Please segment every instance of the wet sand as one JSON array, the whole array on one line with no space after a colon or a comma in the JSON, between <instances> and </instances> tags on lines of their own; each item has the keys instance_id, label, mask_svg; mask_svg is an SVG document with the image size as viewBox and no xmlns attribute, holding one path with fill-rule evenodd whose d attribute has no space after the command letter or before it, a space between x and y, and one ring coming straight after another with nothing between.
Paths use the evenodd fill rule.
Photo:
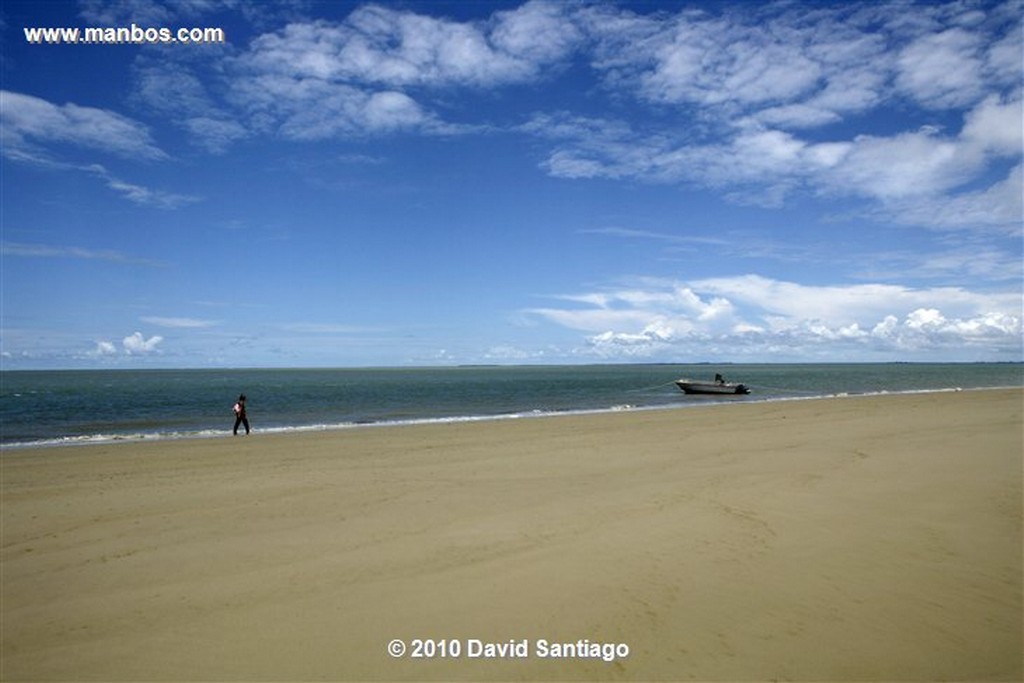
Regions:
<instances>
[{"instance_id":1,"label":"wet sand","mask_svg":"<svg viewBox=\"0 0 1024 683\"><path fill-rule=\"evenodd\" d=\"M698 680L909 681L1022 679L1022 392L1014 389L729 405L457 424L359 428L329 432L8 451L2 453L2 680L375 680Z\"/></svg>"}]
</instances>

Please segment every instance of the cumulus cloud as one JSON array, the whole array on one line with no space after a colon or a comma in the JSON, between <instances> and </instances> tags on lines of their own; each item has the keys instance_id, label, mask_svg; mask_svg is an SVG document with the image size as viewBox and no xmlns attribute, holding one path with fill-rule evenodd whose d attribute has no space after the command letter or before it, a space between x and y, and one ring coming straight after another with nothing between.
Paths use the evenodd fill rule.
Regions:
<instances>
[{"instance_id":1,"label":"cumulus cloud","mask_svg":"<svg viewBox=\"0 0 1024 683\"><path fill-rule=\"evenodd\" d=\"M938 309L915 309L901 320L890 315L873 327L867 337L874 342L901 351L927 351L944 348L962 348L971 349L980 346L990 348L1000 345L1012 348L1012 339L1016 337L1018 350L1020 346L1021 323L1019 317L997 312L983 313L971 318L948 318Z\"/></svg>"},{"instance_id":2,"label":"cumulus cloud","mask_svg":"<svg viewBox=\"0 0 1024 683\"><path fill-rule=\"evenodd\" d=\"M125 352L129 355L144 355L156 351L158 346L163 340L163 336L155 335L147 340L141 332L136 331L122 340L122 345Z\"/></svg>"},{"instance_id":3,"label":"cumulus cloud","mask_svg":"<svg viewBox=\"0 0 1024 683\"><path fill-rule=\"evenodd\" d=\"M120 350L115 343L108 340L100 340L95 343L94 349L84 354L86 358L100 359L104 358L113 359L123 356L141 356L158 352L157 346L163 341L163 337L156 335L147 339L141 332L136 331L130 335L124 337L121 343Z\"/></svg>"},{"instance_id":4,"label":"cumulus cloud","mask_svg":"<svg viewBox=\"0 0 1024 683\"><path fill-rule=\"evenodd\" d=\"M117 354L117 349L115 345L108 341L98 341L94 350L88 355L94 357L99 357L112 356Z\"/></svg>"},{"instance_id":5,"label":"cumulus cloud","mask_svg":"<svg viewBox=\"0 0 1024 683\"><path fill-rule=\"evenodd\" d=\"M994 356L1012 358L1021 355L1022 331L1018 292L995 294L973 292L954 287L918 289L882 284L809 286L752 275L685 282L644 278L633 287L558 297L569 305L530 309L527 313L581 333L586 352L604 358L704 357L712 350L731 357L792 358L813 357L827 349L833 357L838 353L852 359L905 358L904 352L945 354L951 358L981 349Z\"/></svg>"}]
</instances>

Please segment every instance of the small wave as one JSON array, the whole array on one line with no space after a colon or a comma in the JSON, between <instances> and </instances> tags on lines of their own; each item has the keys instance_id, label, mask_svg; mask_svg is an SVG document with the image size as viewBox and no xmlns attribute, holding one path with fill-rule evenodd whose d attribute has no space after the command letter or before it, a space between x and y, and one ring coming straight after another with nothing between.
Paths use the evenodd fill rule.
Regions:
<instances>
[{"instance_id":1,"label":"small wave","mask_svg":"<svg viewBox=\"0 0 1024 683\"><path fill-rule=\"evenodd\" d=\"M230 431L222 430L197 430L190 431L119 434L97 434L68 436L13 442L0 444L0 450L28 449L86 445L96 445L127 442L161 441L166 440L209 438L230 435Z\"/></svg>"},{"instance_id":2,"label":"small wave","mask_svg":"<svg viewBox=\"0 0 1024 683\"><path fill-rule=\"evenodd\" d=\"M362 420L355 422L323 423L300 425L275 425L252 428L252 435L301 433L438 424L437 425L524 419L553 416L595 414L633 409L633 406L623 405L600 409L568 410L547 410L535 409L511 413L490 415L466 415L380 420L376 421ZM0 445L0 450L29 449L71 446L162 441L207 438L219 438L232 436L232 431L208 429L137 433L103 433L11 442Z\"/></svg>"}]
</instances>

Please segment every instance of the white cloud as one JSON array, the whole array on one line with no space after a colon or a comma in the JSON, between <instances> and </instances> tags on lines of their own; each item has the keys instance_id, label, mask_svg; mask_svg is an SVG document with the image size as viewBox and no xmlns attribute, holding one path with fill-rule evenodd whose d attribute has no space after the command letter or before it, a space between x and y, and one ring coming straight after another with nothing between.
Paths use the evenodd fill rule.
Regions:
<instances>
[{"instance_id":1,"label":"white cloud","mask_svg":"<svg viewBox=\"0 0 1024 683\"><path fill-rule=\"evenodd\" d=\"M856 275L863 279L901 279L906 280L935 279L947 282L979 281L1008 284L1024 282L1024 261L1022 257L1020 235L1008 237L1006 241L1010 248L1002 248L988 236L978 239L961 239L963 235L957 235L952 239L943 240L949 244L934 250L908 249L875 252L862 258L866 266L863 272Z\"/></svg>"},{"instance_id":2,"label":"white cloud","mask_svg":"<svg viewBox=\"0 0 1024 683\"><path fill-rule=\"evenodd\" d=\"M605 74L610 84L631 91L644 100L665 104L692 105L714 112L726 121L735 116L759 116L764 124L804 126L834 122L849 114L865 111L896 92L933 107L961 107L978 102L992 86L1019 83L1020 65L1019 3L1012 1L980 13L953 3L937 6L882 4L849 4L796 9L784 3L715 7L703 12L688 9L656 19L604 8L586 10L587 26L595 44L595 66Z\"/></svg>"},{"instance_id":3,"label":"white cloud","mask_svg":"<svg viewBox=\"0 0 1024 683\"><path fill-rule=\"evenodd\" d=\"M994 96L987 98L965 114L965 124L957 136L943 136L932 128L885 138L864 136L856 139L839 162L824 172L819 179L830 192L845 194L854 193L880 200L879 213L896 222L944 229L957 228L999 228L1020 231L1022 212L1020 166L1015 166L1008 176L981 189L957 192L958 188L968 185L999 159L1020 158L1023 149L1021 100L1018 92L1014 99L1004 100Z\"/></svg>"},{"instance_id":4,"label":"white cloud","mask_svg":"<svg viewBox=\"0 0 1024 683\"><path fill-rule=\"evenodd\" d=\"M498 362L507 363L512 362L517 363L542 361L548 357L547 349L525 349L510 345L499 345L490 348L483 353L483 359L489 362Z\"/></svg>"},{"instance_id":5,"label":"white cloud","mask_svg":"<svg viewBox=\"0 0 1024 683\"><path fill-rule=\"evenodd\" d=\"M432 115L422 110L416 102L404 94L396 91L370 92L343 84L337 84L315 79L298 79L280 75L260 74L235 82L234 95L250 112L253 125L266 127L287 137L298 140L316 140L339 136L355 136L396 132L400 130L441 130L445 128Z\"/></svg>"},{"instance_id":6,"label":"white cloud","mask_svg":"<svg viewBox=\"0 0 1024 683\"><path fill-rule=\"evenodd\" d=\"M932 195L964 183L974 176L983 159L977 154L965 154L955 141L941 138L935 130L925 129L889 137L861 136L855 139L842 163L832 170L830 181L835 191L855 192L883 200L915 195Z\"/></svg>"},{"instance_id":7,"label":"white cloud","mask_svg":"<svg viewBox=\"0 0 1024 683\"><path fill-rule=\"evenodd\" d=\"M826 285L811 286L752 275L734 277L705 279L691 283L696 290L724 297L741 305L752 307L761 316L777 316L785 325L794 320L820 320L833 327L857 323L871 323L894 311L905 314L912 310L940 305L944 310L955 315L974 316L991 309L1011 314L1016 299L1014 295L1000 296L976 293L957 287L946 287L918 289L899 285L880 284Z\"/></svg>"},{"instance_id":8,"label":"white cloud","mask_svg":"<svg viewBox=\"0 0 1024 683\"><path fill-rule=\"evenodd\" d=\"M1022 151L1022 108L1019 93L1016 99L1005 101L996 96L987 98L965 114L965 123L957 136L944 136L932 127L888 137L862 136L855 139L841 158L827 173L825 181L833 191L852 191L885 201L915 196L936 196L966 184L978 176L979 172L995 159L1020 156Z\"/></svg>"},{"instance_id":9,"label":"white cloud","mask_svg":"<svg viewBox=\"0 0 1024 683\"><path fill-rule=\"evenodd\" d=\"M105 174L108 187L134 203L141 205L165 209L174 209L198 201L198 197L162 191L126 182Z\"/></svg>"},{"instance_id":10,"label":"white cloud","mask_svg":"<svg viewBox=\"0 0 1024 683\"><path fill-rule=\"evenodd\" d=\"M107 187L135 204L163 209L175 209L199 201L199 197L175 193L157 189L149 188L136 184L127 182L111 174L102 164L91 164L84 166L79 166L67 164L57 164L50 167L60 170L73 170L87 173L103 180Z\"/></svg>"},{"instance_id":11,"label":"white cloud","mask_svg":"<svg viewBox=\"0 0 1024 683\"><path fill-rule=\"evenodd\" d=\"M967 319L949 319L937 309L918 309L911 312L901 321L894 316L888 316L871 330L869 337L874 342L880 343L900 351L926 351L930 349L956 348L960 347L971 350L979 346L992 348L1003 346L1008 349L1013 349L1013 339L1016 338L1016 354L1019 359L1021 326L1020 318L997 312L986 313Z\"/></svg>"},{"instance_id":12,"label":"white cloud","mask_svg":"<svg viewBox=\"0 0 1024 683\"><path fill-rule=\"evenodd\" d=\"M73 104L56 105L37 97L9 91L0 91L0 122L3 132L3 145L6 154L31 151L41 145L68 144L135 159L150 160L166 159L167 155L154 144L145 126L112 111Z\"/></svg>"},{"instance_id":13,"label":"white cloud","mask_svg":"<svg viewBox=\"0 0 1024 683\"><path fill-rule=\"evenodd\" d=\"M1024 110L1019 90L1014 98L1002 98L997 95L990 95L965 115L965 123L960 136L963 143L998 156L1014 156L1020 154L1024 145Z\"/></svg>"},{"instance_id":14,"label":"white cloud","mask_svg":"<svg viewBox=\"0 0 1024 683\"><path fill-rule=\"evenodd\" d=\"M951 193L980 179L998 160L1021 158L1021 79L1019 3L1009 2L979 13L954 3L936 6L852 5L794 9L783 4L689 10L654 16L594 5L579 12L593 45L594 67L607 87L681 115L684 126L666 126L663 119L633 118L631 124L565 114L538 114L521 130L556 141L542 167L556 177L630 179L730 189L727 196L746 203L781 205L794 192L867 198L883 209L874 216L917 225L926 214L917 207L927 199L942 205ZM879 108L903 96L927 107L965 115L962 131L949 134L924 117L914 127L882 134L858 132L864 116L888 115ZM960 225L944 213L940 227L978 227L979 209L952 212L966 221ZM801 130L831 124L831 140ZM986 190L972 187L973 205L986 198ZM988 211L981 228L1007 211Z\"/></svg>"},{"instance_id":15,"label":"white cloud","mask_svg":"<svg viewBox=\"0 0 1024 683\"><path fill-rule=\"evenodd\" d=\"M959 28L953 28L946 31L920 37L901 51L898 61L897 86L925 105L939 108L952 107L968 104L976 100L983 91L984 81L982 76L981 37L976 33Z\"/></svg>"},{"instance_id":16,"label":"white cloud","mask_svg":"<svg viewBox=\"0 0 1024 683\"><path fill-rule=\"evenodd\" d=\"M366 129L373 131L395 129L416 126L428 119L414 100L402 92L375 92L367 98L363 112L362 122Z\"/></svg>"},{"instance_id":17,"label":"white cloud","mask_svg":"<svg viewBox=\"0 0 1024 683\"><path fill-rule=\"evenodd\" d=\"M163 340L163 336L155 335L147 340L141 332L136 331L122 340L122 345L125 352L129 355L144 355L156 351L158 346Z\"/></svg>"},{"instance_id":18,"label":"white cloud","mask_svg":"<svg viewBox=\"0 0 1024 683\"><path fill-rule=\"evenodd\" d=\"M533 0L512 11L497 12L489 38L498 51L512 56L532 66L531 70L535 71L545 64L555 63L573 51L585 37L582 30L577 24L573 6L569 3Z\"/></svg>"},{"instance_id":19,"label":"white cloud","mask_svg":"<svg viewBox=\"0 0 1024 683\"><path fill-rule=\"evenodd\" d=\"M744 24L729 16L708 20L681 15L664 44L651 51L655 66L640 73L640 92L644 97L656 102L677 103L689 102L707 106L728 104L740 106L791 100L814 90L823 75L821 63L805 55L804 42L794 31L774 32L769 28Z\"/></svg>"},{"instance_id":20,"label":"white cloud","mask_svg":"<svg viewBox=\"0 0 1024 683\"><path fill-rule=\"evenodd\" d=\"M85 358L114 358L121 355L132 356L140 356L156 352L158 346L164 339L160 336L153 336L147 339L139 331L123 338L120 353L115 343L105 340L97 341L95 347L92 351L82 354Z\"/></svg>"},{"instance_id":21,"label":"white cloud","mask_svg":"<svg viewBox=\"0 0 1024 683\"><path fill-rule=\"evenodd\" d=\"M560 63L582 37L572 18L572 7L563 3L534 1L513 10L495 13L489 22L459 22L379 5L361 5L342 22L316 21L290 23L282 30L257 36L246 51L228 61L233 78L228 98L248 114L249 125L259 130L275 130L292 139L312 139L413 130L429 133L452 133L460 127L443 121L428 105L429 99L454 87L478 89L525 82L537 77L547 65ZM193 83L184 83L188 93L197 91Z\"/></svg>"},{"instance_id":22,"label":"white cloud","mask_svg":"<svg viewBox=\"0 0 1024 683\"><path fill-rule=\"evenodd\" d=\"M95 350L90 355L97 357L111 356L117 354L117 350L115 345L108 341L97 341Z\"/></svg>"},{"instance_id":23,"label":"white cloud","mask_svg":"<svg viewBox=\"0 0 1024 683\"><path fill-rule=\"evenodd\" d=\"M644 109L628 123L564 113L539 113L519 129L555 143L541 166L556 177L630 179L716 188L738 202L781 206L793 192L864 197L877 203L896 222L918 224L927 212L911 207L913 197L941 199L981 177L995 159L1020 157L1020 67L1019 4L1013 1L978 12L957 4L914 6L912 13L896 5L857 4L795 9L787 5L723 6L639 15L610 4L580 4L535 0L479 21L457 21L381 4L360 5L342 21L293 21L280 30L259 35L243 50L225 54L215 82L202 83L183 56L175 61L143 59L137 69L138 97L189 131L198 145L218 153L245 136L271 133L299 141L405 133L448 134L488 128L446 121L441 108L453 102L452 91L476 92L532 82L567 69L578 59L587 60L607 91L634 98ZM910 129L882 135L857 134L858 117L887 114L878 108L895 98L906 97L928 106L967 113L962 133L953 136L922 121ZM828 124L837 126L830 140L800 131ZM90 12L125 12L123 5L94 2ZM683 115L645 118L651 112ZM970 188L979 201L985 192Z\"/></svg>"},{"instance_id":24,"label":"white cloud","mask_svg":"<svg viewBox=\"0 0 1024 683\"><path fill-rule=\"evenodd\" d=\"M287 28L286 44L276 35L263 36L257 59L263 59L281 50L291 51L301 76L379 84L390 87L417 85L440 86L462 85L485 86L521 81L534 76L543 64L561 58L575 43L575 31L568 17L567 8L560 3L532 2L511 11L497 13L490 24L451 21L377 5L363 6L354 11L343 24L293 24Z\"/></svg>"},{"instance_id":25,"label":"white cloud","mask_svg":"<svg viewBox=\"0 0 1024 683\"><path fill-rule=\"evenodd\" d=\"M209 112L214 106L205 86L188 64L168 59L163 54L159 60L144 54L134 64L135 88L135 97L149 108L175 118L182 118L200 113Z\"/></svg>"},{"instance_id":26,"label":"white cloud","mask_svg":"<svg viewBox=\"0 0 1024 683\"><path fill-rule=\"evenodd\" d=\"M209 86L203 83L186 52L178 52L171 56L161 52L160 59L141 56L135 66L135 99L151 110L163 116L189 133L191 142L213 154L224 153L231 144L250 135L248 131L226 107L217 104ZM204 46L204 58L210 60L209 46ZM217 84L219 89L223 89L223 85Z\"/></svg>"},{"instance_id":27,"label":"white cloud","mask_svg":"<svg viewBox=\"0 0 1024 683\"><path fill-rule=\"evenodd\" d=\"M37 258L68 258L107 261L117 263L157 266L162 264L156 261L131 256L115 250L93 249L70 246L57 246L40 244L9 242L1 242L0 251L4 256L11 256Z\"/></svg>"},{"instance_id":28,"label":"white cloud","mask_svg":"<svg viewBox=\"0 0 1024 683\"><path fill-rule=\"evenodd\" d=\"M744 5L742 10L732 7L716 12L684 10L659 22L624 12L616 17L606 11L595 13L590 28L596 40L597 66L612 84L633 91L643 100L669 105L694 105L704 110L713 110L720 121L762 110L775 123L786 121L798 125L815 125L834 121L844 112L859 111L877 101L889 67L883 38L858 29L858 19L842 9L819 9L809 16L785 11L783 5Z\"/></svg>"},{"instance_id":29,"label":"white cloud","mask_svg":"<svg viewBox=\"0 0 1024 683\"><path fill-rule=\"evenodd\" d=\"M193 116L184 120L183 125L193 136L195 143L214 154L224 153L232 143L247 137L251 134L238 122L224 118L214 118L207 116Z\"/></svg>"},{"instance_id":30,"label":"white cloud","mask_svg":"<svg viewBox=\"0 0 1024 683\"><path fill-rule=\"evenodd\" d=\"M721 357L771 359L828 356L855 359L904 358L907 351L926 359L931 352L947 358L975 358L978 352L992 359L1020 359L1022 339L1019 291L1000 294L977 293L954 287L917 289L883 284L811 286L750 275L685 282L645 278L635 287L561 297L575 306L532 309L528 313L583 334L587 352L608 359L706 355L713 350Z\"/></svg>"},{"instance_id":31,"label":"white cloud","mask_svg":"<svg viewBox=\"0 0 1024 683\"><path fill-rule=\"evenodd\" d=\"M1020 30L1007 32L1002 38L990 41L985 59L985 72L993 81L1005 83L1011 86L1019 86L1019 78L1015 78L1021 70L1021 55L1024 48L1024 38ZM1003 7L1009 10L1015 21L1020 21L1020 4L1007 2Z\"/></svg>"},{"instance_id":32,"label":"white cloud","mask_svg":"<svg viewBox=\"0 0 1024 683\"><path fill-rule=\"evenodd\" d=\"M933 195L908 197L888 202L877 211L881 217L901 223L939 229L981 228L1013 235L1021 235L1021 218L1024 214L1024 177L1021 166L1017 165L1008 174L1006 178L980 190L937 196ZM1019 261L1019 253L1015 256Z\"/></svg>"},{"instance_id":33,"label":"white cloud","mask_svg":"<svg viewBox=\"0 0 1024 683\"><path fill-rule=\"evenodd\" d=\"M1019 200L1015 201L1014 179L957 196L954 191L975 181L998 160L1022 156L1020 94L1011 99L990 96L964 114L964 126L957 135L949 135L931 126L887 136L860 135L849 140L811 142L789 132L748 125L715 142L702 143L660 132L641 134L622 122L581 118L566 114L537 114L521 130L559 142L542 166L552 175L565 178L630 178L653 182L673 182L727 188L751 201L769 205L780 204L796 189L832 196L861 196L875 201L877 216L902 223L945 228L981 228L1020 224ZM948 207L950 211L929 211L927 206Z\"/></svg>"},{"instance_id":34,"label":"white cloud","mask_svg":"<svg viewBox=\"0 0 1024 683\"><path fill-rule=\"evenodd\" d=\"M60 160L65 152L58 154L54 151L67 144L93 151L100 151L141 161L166 160L168 156L153 143L145 126L113 112L70 104L58 106L39 98L3 90L0 94L0 126L3 154L10 159L56 171L71 171L87 173L103 180L109 189L136 204L172 210L199 199L196 197L150 188L115 177L103 165L96 163L76 163Z\"/></svg>"}]
</instances>

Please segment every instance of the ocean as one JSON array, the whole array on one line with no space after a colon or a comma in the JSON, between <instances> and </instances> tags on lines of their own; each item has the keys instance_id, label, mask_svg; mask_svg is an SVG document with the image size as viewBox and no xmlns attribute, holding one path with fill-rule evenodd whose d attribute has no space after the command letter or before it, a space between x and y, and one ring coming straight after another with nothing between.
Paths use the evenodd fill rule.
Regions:
<instances>
[{"instance_id":1,"label":"ocean","mask_svg":"<svg viewBox=\"0 0 1024 683\"><path fill-rule=\"evenodd\" d=\"M819 364L491 366L431 368L23 371L0 371L0 447L9 448L132 440L229 436L234 422L232 407L239 393L246 393L249 419L255 433L334 429L371 425L520 418L541 415L703 405L713 402L769 401L831 396L1024 386L1024 364L895 364ZM752 393L746 396L686 396L672 382L681 377L710 381L719 372L728 380L747 384Z\"/></svg>"}]
</instances>

